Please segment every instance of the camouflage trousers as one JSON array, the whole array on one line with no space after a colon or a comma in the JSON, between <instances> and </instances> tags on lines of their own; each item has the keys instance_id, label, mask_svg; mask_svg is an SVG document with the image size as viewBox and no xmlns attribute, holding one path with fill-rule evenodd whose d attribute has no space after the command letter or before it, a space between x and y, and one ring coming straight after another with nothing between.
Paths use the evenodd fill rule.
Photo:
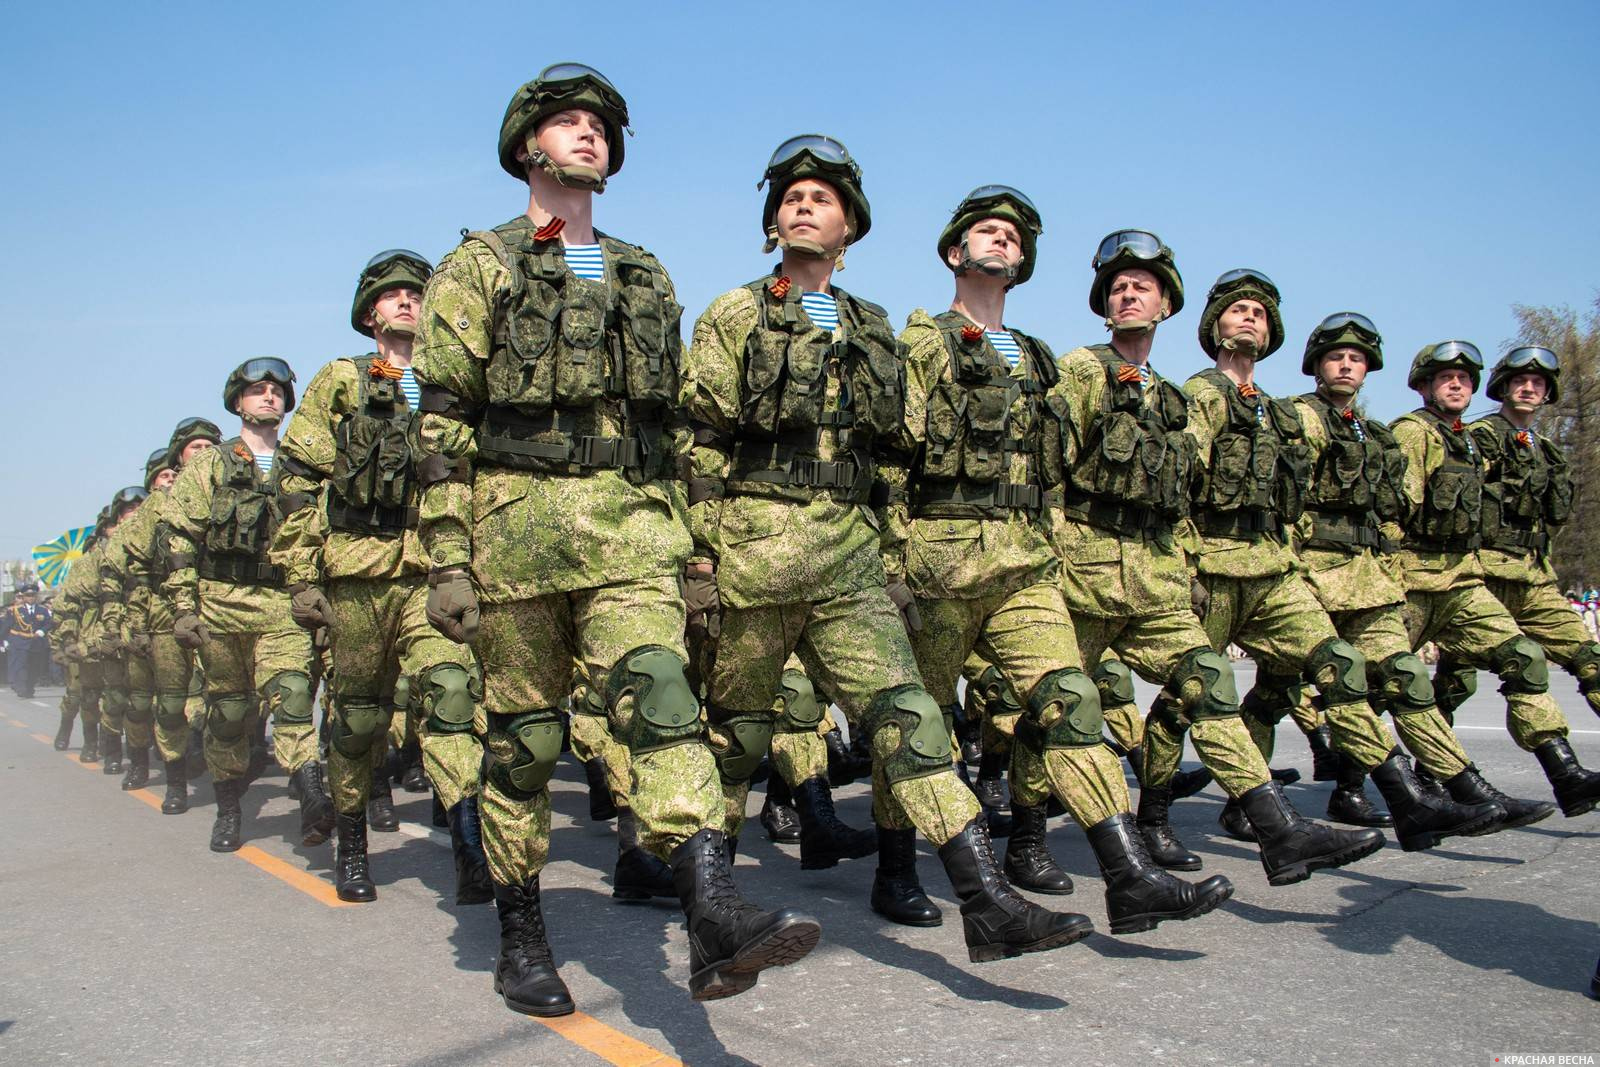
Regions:
<instances>
[{"instance_id":1,"label":"camouflage trousers","mask_svg":"<svg viewBox=\"0 0 1600 1067\"><path fill-rule=\"evenodd\" d=\"M1592 709L1600 713L1600 648L1578 614L1553 583L1524 583L1490 577L1485 580L1486 587L1507 608L1522 632L1542 646L1548 659L1578 677L1582 694Z\"/></svg>"},{"instance_id":2,"label":"camouflage trousers","mask_svg":"<svg viewBox=\"0 0 1600 1067\"><path fill-rule=\"evenodd\" d=\"M707 684L709 702L717 708L748 715L771 714L787 660L795 654L819 692L828 694L839 704L854 732L877 692L900 685L923 685L900 614L882 587L870 587L825 600L748 608L724 607L720 636ZM951 769L890 784L884 774L882 761L901 747L900 729L889 724L872 737L874 820L883 827L902 829L914 826L937 847L955 837L979 812L977 801ZM731 791L726 811L737 809L742 819L745 783ZM732 744L713 727L710 732L713 746Z\"/></svg>"},{"instance_id":3,"label":"camouflage trousers","mask_svg":"<svg viewBox=\"0 0 1600 1067\"><path fill-rule=\"evenodd\" d=\"M128 688L128 671L125 657L121 653L98 658L100 689L100 725L103 738L109 735L121 735L124 731L126 715L129 703Z\"/></svg>"},{"instance_id":4,"label":"camouflage trousers","mask_svg":"<svg viewBox=\"0 0 1600 1067\"><path fill-rule=\"evenodd\" d=\"M798 657L791 654L785 664L779 698L774 701L775 727L768 753L772 771L793 789L811 778L826 778L828 769L825 736L836 728L829 706L834 698L815 684L806 674ZM791 679L798 683L811 686L821 714L815 722L810 721L810 712L797 714L799 709L790 707L784 696L789 690Z\"/></svg>"},{"instance_id":5,"label":"camouflage trousers","mask_svg":"<svg viewBox=\"0 0 1600 1067\"><path fill-rule=\"evenodd\" d=\"M519 601L482 604L480 630L474 644L484 676L485 750L490 761L511 762L519 743L506 728L517 713L558 708L574 693L579 676L597 687L624 657L643 646L662 646L682 659L685 611L674 576L663 576ZM662 859L701 829L723 825L722 797L713 756L701 741L631 755L629 802L638 819L641 845ZM548 859L550 811L548 789L526 800L508 795L491 780L484 781L481 803L484 844L492 877L500 884L520 884L538 873ZM632 738L632 697L626 696L607 709L613 738Z\"/></svg>"},{"instance_id":6,"label":"camouflage trousers","mask_svg":"<svg viewBox=\"0 0 1600 1067\"><path fill-rule=\"evenodd\" d=\"M191 695L197 678L195 653L182 647L169 630L151 633L151 672L156 704L154 738L160 758L165 762L182 758L188 748L192 722Z\"/></svg>"},{"instance_id":7,"label":"camouflage trousers","mask_svg":"<svg viewBox=\"0 0 1600 1067\"><path fill-rule=\"evenodd\" d=\"M86 725L91 724L98 726L101 719L101 701L102 697L101 678L101 666L98 662L87 659L68 660L66 677L68 694L72 697L72 705Z\"/></svg>"},{"instance_id":8,"label":"camouflage trousers","mask_svg":"<svg viewBox=\"0 0 1600 1067\"><path fill-rule=\"evenodd\" d=\"M1482 581L1472 581L1443 592L1409 591L1402 612L1410 647L1414 652L1430 641L1437 643L1442 656L1472 668L1488 667L1491 653L1507 642L1524 635L1512 616ZM1546 741L1568 736L1568 724L1559 706L1550 694L1502 690L1507 706L1507 730L1519 747L1530 752Z\"/></svg>"},{"instance_id":9,"label":"camouflage trousers","mask_svg":"<svg viewBox=\"0 0 1600 1067\"><path fill-rule=\"evenodd\" d=\"M127 681L127 705L124 711L124 730L129 750L149 748L154 742L155 714L156 708L154 666L152 656L129 651L124 658Z\"/></svg>"},{"instance_id":10,"label":"camouflage trousers","mask_svg":"<svg viewBox=\"0 0 1600 1067\"><path fill-rule=\"evenodd\" d=\"M1170 719L1152 715L1136 739L1132 731L1118 733L1137 712L1131 701L1107 700L1107 691L1102 688L1102 708L1118 742L1128 748L1144 745L1145 784L1166 785L1179 766L1184 736L1189 736L1200 758L1230 796L1235 797L1270 780L1266 764L1239 714L1196 719L1184 703L1173 703ZM1132 671L1149 682L1166 686L1186 654L1211 647L1208 635L1192 612L1180 610L1137 616L1096 616L1080 613L1072 616L1082 662L1098 665L1109 648ZM1230 668L1221 682L1237 706L1237 691Z\"/></svg>"},{"instance_id":11,"label":"camouflage trousers","mask_svg":"<svg viewBox=\"0 0 1600 1067\"><path fill-rule=\"evenodd\" d=\"M326 594L333 613L329 650L332 742L328 749L329 792L339 813L360 814L370 799L374 769L386 756L389 728L398 721L403 742L410 709L420 703L421 689L429 670L449 664L470 671L475 669L470 650L443 637L426 619L427 584L425 575L393 579L339 578L327 583ZM415 726L422 753L424 770L446 809L477 792L483 751L478 735L486 725L479 710L473 731L431 733L420 715ZM351 739L350 724L369 739L364 747Z\"/></svg>"},{"instance_id":12,"label":"camouflage trousers","mask_svg":"<svg viewBox=\"0 0 1600 1067\"><path fill-rule=\"evenodd\" d=\"M1251 654L1258 667L1258 690L1275 692L1269 707L1280 718L1298 702L1300 681L1306 677L1314 651L1341 636L1309 585L1294 572L1276 576L1240 578L1203 574L1198 577L1210 596L1203 624L1214 651L1225 652L1230 644L1237 644ZM1365 698L1331 701L1328 694L1339 680L1331 667L1308 678L1323 697L1322 706L1331 729L1334 746L1365 769L1383 763L1397 742ZM1276 720L1267 721L1255 714L1246 714L1245 722L1265 758L1271 758Z\"/></svg>"},{"instance_id":13,"label":"camouflage trousers","mask_svg":"<svg viewBox=\"0 0 1600 1067\"><path fill-rule=\"evenodd\" d=\"M1047 709L1034 709L1028 698L1042 679L1058 670L1081 669L1076 633L1058 583L1041 581L1013 592L966 600L916 598L924 626L911 637L918 665L931 694L944 708L956 703L956 681L974 653L996 667L1026 710L1021 714L1033 728L1024 732L1041 740L1036 744L1012 744L1011 787L1013 801L1027 807L1042 806L1052 792L1085 829L1130 809L1129 796L1119 762L1103 744L1055 748L1042 743L1044 729L1037 716Z\"/></svg>"},{"instance_id":14,"label":"camouflage trousers","mask_svg":"<svg viewBox=\"0 0 1600 1067\"><path fill-rule=\"evenodd\" d=\"M248 696L259 699L257 710L265 704L274 716L273 739L275 759L285 770L292 773L317 756L317 737L313 722L287 722L268 702L268 684L282 674L298 674L310 679L314 674L311 634L297 627L265 633L214 633L198 652L203 669L208 713L215 713L218 698ZM220 781L243 777L248 767L253 726L229 741L219 738L215 729L207 728L204 752L213 779Z\"/></svg>"}]
</instances>

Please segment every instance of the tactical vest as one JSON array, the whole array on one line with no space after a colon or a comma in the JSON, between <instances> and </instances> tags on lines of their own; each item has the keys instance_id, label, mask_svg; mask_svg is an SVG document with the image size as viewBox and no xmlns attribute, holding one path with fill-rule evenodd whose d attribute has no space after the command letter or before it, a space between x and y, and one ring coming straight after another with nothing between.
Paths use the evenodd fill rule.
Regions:
<instances>
[{"instance_id":1,"label":"tactical vest","mask_svg":"<svg viewBox=\"0 0 1600 1067\"><path fill-rule=\"evenodd\" d=\"M1044 500L1040 463L1045 394L1060 378L1049 348L1026 334L1012 332L1022 350L1022 377L1013 377L1008 363L984 333L958 312L948 311L934 318L949 358L949 378L939 380L928 396L924 445L911 477L911 508L915 516L942 517L1000 516L1011 510L1038 511ZM1027 471L1022 482L1010 482L1013 457L1020 453L1026 459Z\"/></svg>"},{"instance_id":2,"label":"tactical vest","mask_svg":"<svg viewBox=\"0 0 1600 1067\"><path fill-rule=\"evenodd\" d=\"M833 287L844 335L842 339L814 325L803 309L799 287L792 287L781 297L772 293L770 276L747 283L758 307L758 322L749 335L743 355L745 395L733 441L729 442L733 464L725 488L726 494L784 495L773 488L824 489L837 498L863 504L869 501L875 474L874 449L877 438L900 432L904 413L904 365L885 310ZM820 459L823 433L833 435L833 460ZM839 383L828 401L830 375ZM698 427L697 439L706 440L708 431Z\"/></svg>"},{"instance_id":3,"label":"tactical vest","mask_svg":"<svg viewBox=\"0 0 1600 1067\"><path fill-rule=\"evenodd\" d=\"M274 486L261 471L239 437L221 443L216 450L219 461L219 482L213 491L210 517L197 567L199 575L204 578L237 584L277 586L282 584L282 572L268 562L267 551L277 526ZM236 448L247 453L239 456Z\"/></svg>"},{"instance_id":4,"label":"tactical vest","mask_svg":"<svg viewBox=\"0 0 1600 1067\"><path fill-rule=\"evenodd\" d=\"M1101 363L1106 377L1100 411L1085 431L1076 462L1069 471L1062 468L1064 426L1058 419L1047 422L1045 433L1045 479L1052 484L1063 484L1062 501L1066 514L1121 536L1143 538L1169 529L1188 513L1188 489L1195 457L1194 441L1185 431L1188 424L1188 399L1174 384L1153 376L1147 386L1142 383L1137 367L1128 363L1108 344L1088 348Z\"/></svg>"},{"instance_id":5,"label":"tactical vest","mask_svg":"<svg viewBox=\"0 0 1600 1067\"><path fill-rule=\"evenodd\" d=\"M1291 400L1260 396L1260 415L1255 403L1244 397L1236 383L1214 367L1198 375L1219 390L1226 401L1226 421L1211 442L1209 465L1203 474L1197 494L1195 520L1202 533L1248 540L1267 532L1280 532L1299 518L1310 482L1310 468L1303 427Z\"/></svg>"},{"instance_id":6,"label":"tactical vest","mask_svg":"<svg viewBox=\"0 0 1600 1067\"><path fill-rule=\"evenodd\" d=\"M1389 428L1380 421L1362 418L1359 435L1353 421L1345 418L1343 410L1315 392L1301 397L1320 416L1328 441L1313 467L1305 508L1313 517L1309 544L1348 550L1353 546L1389 550L1381 535L1381 523L1398 521L1403 517L1406 458Z\"/></svg>"},{"instance_id":7,"label":"tactical vest","mask_svg":"<svg viewBox=\"0 0 1600 1067\"><path fill-rule=\"evenodd\" d=\"M1518 441L1518 429L1497 412L1484 421L1493 429L1498 447L1489 460L1482 510L1482 533L1484 546L1519 555L1547 552L1551 529L1565 523L1570 516L1573 493L1572 477L1565 455L1549 440L1528 430L1528 446Z\"/></svg>"},{"instance_id":8,"label":"tactical vest","mask_svg":"<svg viewBox=\"0 0 1600 1067\"><path fill-rule=\"evenodd\" d=\"M608 278L600 283L579 277L567 268L560 238L537 240L530 220L519 218L489 231L463 234L488 246L511 275L508 287L499 294L486 376L489 400L478 421L477 464L580 476L601 468L620 469L639 482L660 476L669 461L670 444L662 424L668 408L677 403L680 384L680 306L672 299L669 279L657 263L638 248L598 233ZM608 427L621 425L621 436L611 436Z\"/></svg>"},{"instance_id":9,"label":"tactical vest","mask_svg":"<svg viewBox=\"0 0 1600 1067\"><path fill-rule=\"evenodd\" d=\"M1480 546L1484 476L1480 454L1467 431L1453 428L1453 420L1447 420L1424 408L1420 414L1441 439L1445 449L1445 460L1428 478L1421 503L1407 533L1423 547L1431 550L1460 552L1473 551Z\"/></svg>"},{"instance_id":10,"label":"tactical vest","mask_svg":"<svg viewBox=\"0 0 1600 1067\"><path fill-rule=\"evenodd\" d=\"M331 528L368 536L394 537L417 526L418 511L413 503L417 482L415 463L420 450L417 434L419 417L411 411L398 380L370 374L375 356L354 358L359 383L356 411L341 420L335 432L336 453L327 512Z\"/></svg>"}]
</instances>

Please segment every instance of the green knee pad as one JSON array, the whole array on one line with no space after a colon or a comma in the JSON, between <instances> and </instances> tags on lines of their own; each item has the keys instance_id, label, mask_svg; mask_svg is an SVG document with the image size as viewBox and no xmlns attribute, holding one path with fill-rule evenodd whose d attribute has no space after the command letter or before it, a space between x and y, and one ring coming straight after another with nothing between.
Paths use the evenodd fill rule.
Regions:
<instances>
[{"instance_id":1,"label":"green knee pad","mask_svg":"<svg viewBox=\"0 0 1600 1067\"><path fill-rule=\"evenodd\" d=\"M1024 739L1038 751L1087 747L1102 743L1103 715L1099 688L1082 670L1066 667L1047 674L1038 682L1029 696L1026 716L1018 725L1029 736Z\"/></svg>"},{"instance_id":2,"label":"green knee pad","mask_svg":"<svg viewBox=\"0 0 1600 1067\"><path fill-rule=\"evenodd\" d=\"M1442 713L1448 718L1477 691L1477 667L1461 663L1446 655L1440 657L1434 674L1433 683L1436 704Z\"/></svg>"},{"instance_id":3,"label":"green knee pad","mask_svg":"<svg viewBox=\"0 0 1600 1067\"><path fill-rule=\"evenodd\" d=\"M1414 652L1392 654L1368 670L1374 697L1380 700L1396 715L1425 711L1435 706L1435 690L1424 663ZM1472 686L1476 685L1474 669Z\"/></svg>"},{"instance_id":4,"label":"green knee pad","mask_svg":"<svg viewBox=\"0 0 1600 1067\"><path fill-rule=\"evenodd\" d=\"M1499 645L1490 653L1490 667L1501 680L1501 692L1508 695L1512 693L1534 695L1546 693L1549 687L1548 664L1542 647L1523 634Z\"/></svg>"},{"instance_id":5,"label":"green knee pad","mask_svg":"<svg viewBox=\"0 0 1600 1067\"><path fill-rule=\"evenodd\" d=\"M155 714L155 693L147 691L136 690L129 692L126 713L126 721L132 723L141 725L153 722Z\"/></svg>"},{"instance_id":6,"label":"green knee pad","mask_svg":"<svg viewBox=\"0 0 1600 1067\"><path fill-rule=\"evenodd\" d=\"M155 721L165 731L177 731L183 729L187 724L186 706L188 698L186 693L161 692L156 696Z\"/></svg>"},{"instance_id":7,"label":"green knee pad","mask_svg":"<svg viewBox=\"0 0 1600 1067\"><path fill-rule=\"evenodd\" d=\"M342 755L353 760L362 759L369 753L375 740L388 729L392 715L391 711L380 706L376 700L356 698L335 698L331 736L331 745Z\"/></svg>"},{"instance_id":8,"label":"green knee pad","mask_svg":"<svg viewBox=\"0 0 1600 1067\"><path fill-rule=\"evenodd\" d=\"M770 746L774 730L773 715L767 711L740 711L708 705L708 739L724 785L732 786L748 783Z\"/></svg>"},{"instance_id":9,"label":"green knee pad","mask_svg":"<svg viewBox=\"0 0 1600 1067\"><path fill-rule=\"evenodd\" d=\"M472 676L467 669L455 664L444 664L431 668L422 679L422 709L430 734L456 734L470 731L473 727L477 698L481 697L481 687L474 687Z\"/></svg>"},{"instance_id":10,"label":"green knee pad","mask_svg":"<svg viewBox=\"0 0 1600 1067\"><path fill-rule=\"evenodd\" d=\"M627 740L630 752L644 753L699 741L703 735L699 706L685 676L685 663L675 652L661 645L645 645L626 654L610 669L606 684L607 707L615 708L623 698L631 695L634 702L631 737Z\"/></svg>"},{"instance_id":11,"label":"green knee pad","mask_svg":"<svg viewBox=\"0 0 1600 1067\"><path fill-rule=\"evenodd\" d=\"M1585 695L1600 691L1600 644L1590 642L1580 647L1567 666L1567 670L1577 679L1579 692Z\"/></svg>"},{"instance_id":12,"label":"green knee pad","mask_svg":"<svg viewBox=\"0 0 1600 1067\"><path fill-rule=\"evenodd\" d=\"M509 760L491 759L488 776L502 793L515 799L526 801L534 799L546 786L553 773L561 752L564 730L564 717L558 708L546 708L511 716L494 716L490 732L503 732L511 737L513 751Z\"/></svg>"},{"instance_id":13,"label":"green knee pad","mask_svg":"<svg viewBox=\"0 0 1600 1067\"><path fill-rule=\"evenodd\" d=\"M413 697L411 679L402 673L396 679L388 705L392 712L405 713L409 711Z\"/></svg>"},{"instance_id":14,"label":"green knee pad","mask_svg":"<svg viewBox=\"0 0 1600 1067\"><path fill-rule=\"evenodd\" d=\"M1274 727L1293 710L1300 700L1303 693L1303 685L1299 677L1259 671L1255 686L1244 696L1241 706L1242 713L1269 727Z\"/></svg>"},{"instance_id":15,"label":"green knee pad","mask_svg":"<svg viewBox=\"0 0 1600 1067\"><path fill-rule=\"evenodd\" d=\"M906 684L879 691L874 695L861 722L867 737L875 739L880 730L890 725L898 726L901 736L900 745L883 760L884 773L890 784L950 770L952 765L949 733L946 728L943 711L930 694L919 685Z\"/></svg>"},{"instance_id":16,"label":"green knee pad","mask_svg":"<svg viewBox=\"0 0 1600 1067\"><path fill-rule=\"evenodd\" d=\"M1100 663L1090 675L1099 692L1102 706L1115 706L1135 703L1136 697L1135 682L1130 668L1119 660L1105 660Z\"/></svg>"},{"instance_id":17,"label":"green knee pad","mask_svg":"<svg viewBox=\"0 0 1600 1067\"><path fill-rule=\"evenodd\" d=\"M1158 700L1153 712L1162 716L1177 734L1186 731L1188 724L1183 721L1184 712L1191 721L1237 717L1240 713L1240 704L1235 677L1226 657L1208 648L1191 649L1182 656L1167 683L1167 689L1174 701Z\"/></svg>"},{"instance_id":18,"label":"green knee pad","mask_svg":"<svg viewBox=\"0 0 1600 1067\"><path fill-rule=\"evenodd\" d=\"M1022 704L998 667L991 665L978 676L974 683L979 687L985 707L985 715L990 718L1021 714L1023 710Z\"/></svg>"},{"instance_id":19,"label":"green knee pad","mask_svg":"<svg viewBox=\"0 0 1600 1067\"><path fill-rule=\"evenodd\" d=\"M218 696L209 701L206 721L208 734L220 742L234 742L244 737L248 720L253 708L253 702L248 694L232 693Z\"/></svg>"},{"instance_id":20,"label":"green knee pad","mask_svg":"<svg viewBox=\"0 0 1600 1067\"><path fill-rule=\"evenodd\" d=\"M784 708L777 721L776 729L780 732L794 734L815 732L823 717L825 709L816 696L814 688L807 675L802 671L791 669L783 671L779 692Z\"/></svg>"},{"instance_id":21,"label":"green knee pad","mask_svg":"<svg viewBox=\"0 0 1600 1067\"><path fill-rule=\"evenodd\" d=\"M313 715L313 699L310 679L305 673L285 671L272 677L263 688L262 693L275 724L290 725L311 724Z\"/></svg>"},{"instance_id":22,"label":"green knee pad","mask_svg":"<svg viewBox=\"0 0 1600 1067\"><path fill-rule=\"evenodd\" d=\"M1365 657L1348 642L1339 638L1329 638L1317 645L1306 662L1305 674L1316 688L1329 708L1366 702L1368 698Z\"/></svg>"},{"instance_id":23,"label":"green knee pad","mask_svg":"<svg viewBox=\"0 0 1600 1067\"><path fill-rule=\"evenodd\" d=\"M114 718L121 719L125 717L129 704L128 692L119 688L108 688L103 691L102 699L104 712Z\"/></svg>"}]
</instances>

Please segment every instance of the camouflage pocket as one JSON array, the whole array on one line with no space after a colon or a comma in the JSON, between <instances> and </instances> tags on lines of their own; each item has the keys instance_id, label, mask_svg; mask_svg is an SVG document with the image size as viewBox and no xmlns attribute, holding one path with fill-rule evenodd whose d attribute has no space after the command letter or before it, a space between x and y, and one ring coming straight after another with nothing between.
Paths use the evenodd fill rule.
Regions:
<instances>
[{"instance_id":1,"label":"camouflage pocket","mask_svg":"<svg viewBox=\"0 0 1600 1067\"><path fill-rule=\"evenodd\" d=\"M1254 470L1252 463L1252 443L1250 438L1239 434L1224 433L1217 436L1213 442L1212 461L1208 484L1208 501L1221 510L1241 508L1248 502Z\"/></svg>"},{"instance_id":2,"label":"camouflage pocket","mask_svg":"<svg viewBox=\"0 0 1600 1067\"><path fill-rule=\"evenodd\" d=\"M559 330L554 347L555 385L554 397L557 404L573 407L589 407L605 393L606 355L604 341L609 312L606 290L601 286L583 279L571 278L567 282L559 320Z\"/></svg>"},{"instance_id":3,"label":"camouflage pocket","mask_svg":"<svg viewBox=\"0 0 1600 1067\"><path fill-rule=\"evenodd\" d=\"M961 427L964 421L967 398L965 390L948 383L942 383L930 394L925 427L925 445L922 468L924 474L937 478L955 478L961 471Z\"/></svg>"},{"instance_id":4,"label":"camouflage pocket","mask_svg":"<svg viewBox=\"0 0 1600 1067\"><path fill-rule=\"evenodd\" d=\"M627 399L646 405L668 404L676 401L679 384L679 370L668 336L668 325L676 329L682 309L656 290L653 275L645 266L624 262L617 268L621 285L618 295L618 312L621 319L621 337Z\"/></svg>"}]
</instances>

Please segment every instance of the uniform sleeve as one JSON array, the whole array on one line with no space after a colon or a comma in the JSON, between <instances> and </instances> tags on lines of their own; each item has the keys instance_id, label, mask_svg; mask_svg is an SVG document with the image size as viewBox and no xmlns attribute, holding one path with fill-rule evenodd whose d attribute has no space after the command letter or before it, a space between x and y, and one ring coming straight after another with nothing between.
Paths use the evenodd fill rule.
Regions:
<instances>
[{"instance_id":1,"label":"uniform sleeve","mask_svg":"<svg viewBox=\"0 0 1600 1067\"><path fill-rule=\"evenodd\" d=\"M199 548L204 542L211 511L211 505L221 461L216 449L208 449L195 457L184 467L162 502L160 517L167 530L166 554L169 569L162 588L177 615L193 614L198 612L198 573L196 569Z\"/></svg>"},{"instance_id":2,"label":"uniform sleeve","mask_svg":"<svg viewBox=\"0 0 1600 1067\"><path fill-rule=\"evenodd\" d=\"M742 406L743 355L746 344L760 317L753 293L743 287L718 297L697 320L683 366L683 405L691 425L701 431L690 439L686 467L692 497L702 497L689 506L689 523L697 554L715 559L719 553L715 540L721 488L731 470L731 456L726 444L716 439L734 433Z\"/></svg>"},{"instance_id":3,"label":"uniform sleeve","mask_svg":"<svg viewBox=\"0 0 1600 1067\"><path fill-rule=\"evenodd\" d=\"M1105 385L1105 373L1099 360L1086 348L1076 348L1058 360L1059 381L1046 395L1046 403L1061 425L1061 459L1064 469L1071 471L1083 446L1084 433L1102 404Z\"/></svg>"},{"instance_id":4,"label":"uniform sleeve","mask_svg":"<svg viewBox=\"0 0 1600 1067\"><path fill-rule=\"evenodd\" d=\"M1208 470L1212 445L1219 431L1226 423L1227 415L1225 398L1217 388L1203 379L1191 378L1182 387L1190 402L1187 432L1197 445L1197 465L1204 470Z\"/></svg>"},{"instance_id":5,"label":"uniform sleeve","mask_svg":"<svg viewBox=\"0 0 1600 1067\"><path fill-rule=\"evenodd\" d=\"M119 634L123 631L127 612L125 593L126 581L126 557L125 544L130 526L139 520L136 514L126 519L111 536L101 557L97 571L96 594L100 604L100 617L106 629Z\"/></svg>"},{"instance_id":6,"label":"uniform sleeve","mask_svg":"<svg viewBox=\"0 0 1600 1067\"><path fill-rule=\"evenodd\" d=\"M449 412L424 411L419 424L425 485L419 496L419 536L425 553L433 569L464 566L471 562L473 518L471 467L476 455L476 433L472 415L488 401L486 368L491 353L495 296L508 274L483 244L470 240L445 257L425 288L413 360L413 372L421 385L446 392L455 398L455 409Z\"/></svg>"},{"instance_id":7,"label":"uniform sleeve","mask_svg":"<svg viewBox=\"0 0 1600 1067\"><path fill-rule=\"evenodd\" d=\"M1428 479L1443 460L1431 446L1432 432L1416 418L1402 417L1392 424L1391 429L1407 459L1407 468L1403 484L1408 521L1422 505Z\"/></svg>"},{"instance_id":8,"label":"uniform sleeve","mask_svg":"<svg viewBox=\"0 0 1600 1067\"><path fill-rule=\"evenodd\" d=\"M906 361L906 382L902 442L909 463L913 465L926 440L927 413L931 394L948 374L949 356L942 334L927 311L918 309L909 316L907 325L900 338ZM910 530L910 517L905 495L910 472L904 468L890 468L884 474L899 498L880 510L879 520L885 569L891 577L903 575L905 546Z\"/></svg>"},{"instance_id":9,"label":"uniform sleeve","mask_svg":"<svg viewBox=\"0 0 1600 1067\"><path fill-rule=\"evenodd\" d=\"M283 569L286 583L318 584L322 575L322 551L327 533L321 501L325 481L333 474L336 457L336 431L340 420L354 410L359 390L356 365L348 360L335 360L319 370L300 399L280 443L276 492L286 511L269 552L270 561Z\"/></svg>"}]
</instances>

